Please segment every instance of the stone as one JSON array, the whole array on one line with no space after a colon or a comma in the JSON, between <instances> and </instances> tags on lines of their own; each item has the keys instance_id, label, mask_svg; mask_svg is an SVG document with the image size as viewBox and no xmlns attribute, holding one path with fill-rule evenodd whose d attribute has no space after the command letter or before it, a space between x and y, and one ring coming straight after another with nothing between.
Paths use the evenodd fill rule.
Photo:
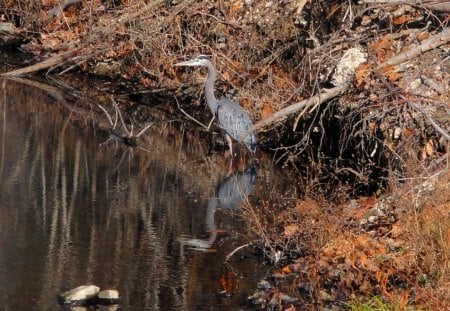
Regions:
<instances>
[{"instance_id":1,"label":"stone","mask_svg":"<svg viewBox=\"0 0 450 311\"><path fill-rule=\"evenodd\" d=\"M0 22L0 32L5 33L10 35L17 34L19 32L17 28L11 23L4 22Z\"/></svg>"},{"instance_id":2,"label":"stone","mask_svg":"<svg viewBox=\"0 0 450 311\"><path fill-rule=\"evenodd\" d=\"M111 289L109 290L102 290L102 291L98 293L98 297L99 303L104 304L115 304L118 302L119 298L119 292L116 290Z\"/></svg>"},{"instance_id":3,"label":"stone","mask_svg":"<svg viewBox=\"0 0 450 311\"><path fill-rule=\"evenodd\" d=\"M367 53L363 52L362 49L354 47L356 48L351 48L346 51L337 65L334 72L331 83L336 86L348 83L352 80L356 70L362 63L366 62L368 57Z\"/></svg>"},{"instance_id":4,"label":"stone","mask_svg":"<svg viewBox=\"0 0 450 311\"><path fill-rule=\"evenodd\" d=\"M94 297L99 293L100 289L100 288L94 285L83 285L60 294L59 298L62 303L65 304L81 304Z\"/></svg>"},{"instance_id":5,"label":"stone","mask_svg":"<svg viewBox=\"0 0 450 311\"><path fill-rule=\"evenodd\" d=\"M368 222L371 223L375 223L378 219L378 217L374 215L368 217Z\"/></svg>"}]
</instances>

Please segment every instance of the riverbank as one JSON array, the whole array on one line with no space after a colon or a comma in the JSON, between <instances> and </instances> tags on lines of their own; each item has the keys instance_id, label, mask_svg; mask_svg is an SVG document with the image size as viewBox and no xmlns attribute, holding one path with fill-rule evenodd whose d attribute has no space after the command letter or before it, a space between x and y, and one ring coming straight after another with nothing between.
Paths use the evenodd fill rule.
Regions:
<instances>
[{"instance_id":1,"label":"riverbank","mask_svg":"<svg viewBox=\"0 0 450 311\"><path fill-rule=\"evenodd\" d=\"M201 54L209 54L220 74L216 92L238 101L251 115L260 141L259 149L269 153L277 164L295 173L302 190L295 204L277 207L261 201L246 206L246 219L260 247L276 268L272 276L274 287L262 298L285 307L296 303L283 301L278 294L286 292L305 305L346 307L378 302L374 296L399 308L407 306L448 307L449 263L448 204L449 177L447 173L450 119L450 94L448 5L431 1L410 5L363 1L351 6L345 1L333 3L297 1L276 3L271 1L233 1L211 5L211 1L155 1L145 4L138 1L100 2L64 1L62 7L53 2L13 1L2 7L3 25L11 25L1 40L3 46L25 52L23 66L11 64L12 75L60 75L68 86L76 86L75 76L81 73L101 79L98 90L114 85L110 93L121 109L128 110L129 100L150 106L157 101L166 101L167 109L190 126L199 127L186 116L184 111L205 125L210 121L201 92L204 71L173 68L176 62ZM143 124L147 122L145 109L140 109L137 118ZM292 280L278 287L278 278ZM103 97L108 105L111 97Z\"/></svg>"}]
</instances>

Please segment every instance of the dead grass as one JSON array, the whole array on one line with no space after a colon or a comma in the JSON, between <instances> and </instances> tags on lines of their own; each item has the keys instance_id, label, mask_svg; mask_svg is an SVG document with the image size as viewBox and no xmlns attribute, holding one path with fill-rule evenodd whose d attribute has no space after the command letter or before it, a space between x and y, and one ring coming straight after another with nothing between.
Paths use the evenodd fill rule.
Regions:
<instances>
[{"instance_id":1,"label":"dead grass","mask_svg":"<svg viewBox=\"0 0 450 311\"><path fill-rule=\"evenodd\" d=\"M324 200L318 201L309 196L283 207L267 206L261 208L259 213L245 213L245 217L271 259L290 258L276 262L272 275L275 280L281 276L295 275L295 284L284 285L277 283L272 291L299 297L301 305L313 307L335 305L356 310L376 304L368 301L368 297L376 296L383 307L399 310L410 309L444 310L450 308L450 188L450 173L442 170L428 179L420 178L413 178L382 199L373 197L357 199L340 205L334 205Z\"/></svg>"},{"instance_id":2,"label":"dead grass","mask_svg":"<svg viewBox=\"0 0 450 311\"><path fill-rule=\"evenodd\" d=\"M423 202L418 208L412 210L404 217L402 222L398 222L400 230L404 232L404 237L407 247L413 250L416 254L415 261L418 267L418 274L423 287L428 290L420 296L419 294L418 300L424 303L433 303L439 302L450 308L450 195L450 174L447 172L438 182L435 188L421 198ZM435 299L429 301L428 297L430 293L427 291L432 291ZM438 307L441 304L432 304L432 306ZM407 199L404 199L400 202L405 204Z\"/></svg>"}]
</instances>

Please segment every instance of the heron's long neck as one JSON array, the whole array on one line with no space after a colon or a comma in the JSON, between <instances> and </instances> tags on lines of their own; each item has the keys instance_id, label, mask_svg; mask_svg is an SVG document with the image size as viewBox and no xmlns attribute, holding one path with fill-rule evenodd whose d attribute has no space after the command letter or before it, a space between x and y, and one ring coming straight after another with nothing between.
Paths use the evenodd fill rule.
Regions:
<instances>
[{"instance_id":1,"label":"heron's long neck","mask_svg":"<svg viewBox=\"0 0 450 311\"><path fill-rule=\"evenodd\" d=\"M210 108L213 115L215 116L215 115L217 111L217 100L214 93L214 84L217 78L217 73L215 69L211 63L208 63L207 68L208 66L208 74L207 78L205 82L205 94L207 103Z\"/></svg>"}]
</instances>

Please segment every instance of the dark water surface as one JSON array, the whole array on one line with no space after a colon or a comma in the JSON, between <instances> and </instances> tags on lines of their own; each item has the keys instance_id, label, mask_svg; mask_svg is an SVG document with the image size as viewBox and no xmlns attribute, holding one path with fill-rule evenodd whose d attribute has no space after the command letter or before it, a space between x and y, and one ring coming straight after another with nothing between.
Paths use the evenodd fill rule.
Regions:
<instances>
[{"instance_id":1,"label":"dark water surface","mask_svg":"<svg viewBox=\"0 0 450 311\"><path fill-rule=\"evenodd\" d=\"M114 288L119 290L121 296L120 307L124 310L246 310L252 307L243 304L267 269L249 256L243 258L238 254L232 257L229 265L224 264L225 256L248 240L243 237L244 222L237 214L243 197L251 203L258 196L267 195L277 182L272 182L276 175L273 170L259 163L258 168L244 162L230 173L222 152L207 156L202 144L196 144L195 134L172 125L170 121L156 121L138 141L139 147L132 148L108 138L105 132L99 130L88 110L83 114L80 105L67 103L54 92L50 92L18 82L0 79L0 310L59 310L67 308L57 305L57 295L61 292L85 284L94 284L103 289Z\"/></svg>"}]
</instances>

